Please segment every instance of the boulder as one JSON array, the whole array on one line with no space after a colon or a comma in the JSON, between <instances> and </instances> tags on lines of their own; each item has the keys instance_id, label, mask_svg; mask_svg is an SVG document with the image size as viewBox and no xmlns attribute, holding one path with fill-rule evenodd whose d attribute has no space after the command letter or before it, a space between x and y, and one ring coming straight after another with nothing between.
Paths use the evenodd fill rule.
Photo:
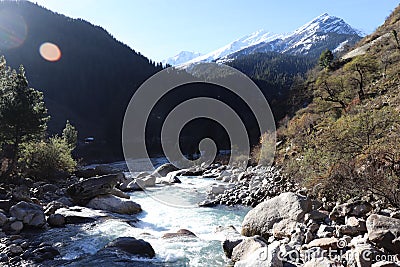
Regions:
<instances>
[{"instance_id":1,"label":"boulder","mask_svg":"<svg viewBox=\"0 0 400 267\"><path fill-rule=\"evenodd\" d=\"M1 227L6 223L7 219L6 215L4 213L0 212L0 227Z\"/></svg>"},{"instance_id":2,"label":"boulder","mask_svg":"<svg viewBox=\"0 0 400 267\"><path fill-rule=\"evenodd\" d=\"M75 204L81 205L85 205L89 201L97 196L110 194L118 182L123 178L120 177L124 174L109 174L111 175L106 175L98 177L90 178L74 184L67 188L67 193L72 199Z\"/></svg>"},{"instance_id":3,"label":"boulder","mask_svg":"<svg viewBox=\"0 0 400 267\"><path fill-rule=\"evenodd\" d=\"M367 232L366 225L366 223L364 219L359 219L355 217L348 217L346 221L346 225L343 225L337 226L337 230L338 236L348 235L352 236L356 236L364 233Z\"/></svg>"},{"instance_id":4,"label":"boulder","mask_svg":"<svg viewBox=\"0 0 400 267\"><path fill-rule=\"evenodd\" d=\"M121 198L130 199L130 196L119 189L117 188L113 188L110 193L110 194Z\"/></svg>"},{"instance_id":5,"label":"boulder","mask_svg":"<svg viewBox=\"0 0 400 267\"><path fill-rule=\"evenodd\" d=\"M201 175L207 170L201 167L193 167L195 168L183 169L176 175L181 176L203 176Z\"/></svg>"},{"instance_id":6,"label":"boulder","mask_svg":"<svg viewBox=\"0 0 400 267\"><path fill-rule=\"evenodd\" d=\"M115 249L123 251L132 255L148 258L152 258L155 256L155 252L150 243L147 242L141 239L136 239L132 237L119 237L106 245L105 249Z\"/></svg>"},{"instance_id":7,"label":"boulder","mask_svg":"<svg viewBox=\"0 0 400 267\"><path fill-rule=\"evenodd\" d=\"M49 216L50 215L55 213L58 209L68 207L62 203L58 201L53 201L49 203L48 203L44 209L45 214Z\"/></svg>"},{"instance_id":8,"label":"boulder","mask_svg":"<svg viewBox=\"0 0 400 267\"><path fill-rule=\"evenodd\" d=\"M10 244L9 251L10 253L14 255L18 255L22 253L23 251L23 250L20 246L13 244L11 246Z\"/></svg>"},{"instance_id":9,"label":"boulder","mask_svg":"<svg viewBox=\"0 0 400 267\"><path fill-rule=\"evenodd\" d=\"M66 222L65 217L61 214L51 214L48 219L47 222L48 220L49 225L55 227L59 227L64 226Z\"/></svg>"},{"instance_id":10,"label":"boulder","mask_svg":"<svg viewBox=\"0 0 400 267\"><path fill-rule=\"evenodd\" d=\"M283 267L283 263L280 254L280 243L276 241L265 247L259 248L251 254L247 256L246 260L241 260L235 263L235 267Z\"/></svg>"},{"instance_id":11,"label":"boulder","mask_svg":"<svg viewBox=\"0 0 400 267\"><path fill-rule=\"evenodd\" d=\"M218 226L216 229L216 233L224 235L225 239L222 243L222 247L227 258L231 258L234 247L235 247L243 240L243 236L241 236L234 226L230 225L230 226L223 227L225 226Z\"/></svg>"},{"instance_id":12,"label":"boulder","mask_svg":"<svg viewBox=\"0 0 400 267\"><path fill-rule=\"evenodd\" d=\"M333 237L329 238L321 238L312 240L312 241L304 246L307 249L315 247L319 247L323 249L337 249L339 240L337 238Z\"/></svg>"},{"instance_id":13,"label":"boulder","mask_svg":"<svg viewBox=\"0 0 400 267\"><path fill-rule=\"evenodd\" d=\"M288 237L290 238L292 234L295 230L299 223L298 223L295 221L288 219L284 219L279 222L273 225L273 229L272 230L273 236L277 239L282 239L286 237Z\"/></svg>"},{"instance_id":14,"label":"boulder","mask_svg":"<svg viewBox=\"0 0 400 267\"><path fill-rule=\"evenodd\" d=\"M373 209L373 207L369 202L361 200L357 200L359 201L350 202L335 206L329 216L331 220L335 220L349 216L363 217Z\"/></svg>"},{"instance_id":15,"label":"boulder","mask_svg":"<svg viewBox=\"0 0 400 267\"><path fill-rule=\"evenodd\" d=\"M15 222L11 222L9 226L10 230L15 233L20 233L18 232L22 231L23 227L23 223L20 221L13 221Z\"/></svg>"},{"instance_id":16,"label":"boulder","mask_svg":"<svg viewBox=\"0 0 400 267\"><path fill-rule=\"evenodd\" d=\"M174 233L167 233L162 236L162 238L167 238L184 237L197 237L194 233L186 229L181 229Z\"/></svg>"},{"instance_id":17,"label":"boulder","mask_svg":"<svg viewBox=\"0 0 400 267\"><path fill-rule=\"evenodd\" d=\"M46 224L45 215L43 209L40 205L35 204L22 201L15 205L10 208L10 215L21 221L26 225L34 227L41 227L45 225Z\"/></svg>"},{"instance_id":18,"label":"boulder","mask_svg":"<svg viewBox=\"0 0 400 267\"><path fill-rule=\"evenodd\" d=\"M379 246L385 248L388 252L396 254L400 254L400 219L397 219L385 216L373 214L367 218L366 225L368 233L368 239Z\"/></svg>"},{"instance_id":19,"label":"boulder","mask_svg":"<svg viewBox=\"0 0 400 267\"><path fill-rule=\"evenodd\" d=\"M144 182L140 179L134 179L125 187L124 191L130 192L135 191L142 191L145 187L145 186Z\"/></svg>"},{"instance_id":20,"label":"boulder","mask_svg":"<svg viewBox=\"0 0 400 267\"><path fill-rule=\"evenodd\" d=\"M94 198L91 200L89 202L86 206L93 209L103 210L116 213L123 214L134 214L138 213L142 211L140 205L130 200L120 198L113 195L103 195Z\"/></svg>"},{"instance_id":21,"label":"boulder","mask_svg":"<svg viewBox=\"0 0 400 267\"><path fill-rule=\"evenodd\" d=\"M165 176L167 177L161 177L156 179L156 184L166 184L170 185L176 183L181 183L180 179L179 179L176 174L180 171L172 171Z\"/></svg>"},{"instance_id":22,"label":"boulder","mask_svg":"<svg viewBox=\"0 0 400 267\"><path fill-rule=\"evenodd\" d=\"M317 236L320 238L323 238L332 237L336 229L334 226L330 226L322 224L323 225L320 225L317 232Z\"/></svg>"},{"instance_id":23,"label":"boulder","mask_svg":"<svg viewBox=\"0 0 400 267\"><path fill-rule=\"evenodd\" d=\"M267 241L261 237L259 236L252 236L254 237L247 238L245 239L233 248L231 259L233 262L237 262L243 260L245 260L258 249L263 247L267 247Z\"/></svg>"},{"instance_id":24,"label":"boulder","mask_svg":"<svg viewBox=\"0 0 400 267\"><path fill-rule=\"evenodd\" d=\"M65 223L68 224L86 223L93 222L102 217L107 217L109 216L106 212L98 210L94 210L89 208L77 206L73 206L75 207L62 208L58 210L57 209L57 214L62 214L65 218Z\"/></svg>"},{"instance_id":25,"label":"boulder","mask_svg":"<svg viewBox=\"0 0 400 267\"><path fill-rule=\"evenodd\" d=\"M210 189L209 188L208 193L214 195L214 196L224 193L225 189L226 191L226 186L221 184L219 185L212 185Z\"/></svg>"},{"instance_id":26,"label":"boulder","mask_svg":"<svg viewBox=\"0 0 400 267\"><path fill-rule=\"evenodd\" d=\"M165 163L157 168L152 174L159 177L163 177L167 176L167 174L174 171L178 171L179 169L172 164L170 163Z\"/></svg>"},{"instance_id":27,"label":"boulder","mask_svg":"<svg viewBox=\"0 0 400 267\"><path fill-rule=\"evenodd\" d=\"M31 254L30 258L35 262L39 263L45 261L49 260L53 260L55 257L60 255L59 251L54 247L48 244L44 243L42 244L40 244L38 248L33 249L30 254Z\"/></svg>"},{"instance_id":28,"label":"boulder","mask_svg":"<svg viewBox=\"0 0 400 267\"><path fill-rule=\"evenodd\" d=\"M156 177L152 175L148 175L148 176L141 178L140 178L143 182L145 187L154 187L156 183Z\"/></svg>"},{"instance_id":29,"label":"boulder","mask_svg":"<svg viewBox=\"0 0 400 267\"><path fill-rule=\"evenodd\" d=\"M246 215L242 224L242 235L249 236L260 235L266 238L272 235L272 231L274 224L282 220L287 219L288 221L303 222L305 214L311 210L311 202L308 198L291 192L287 192L259 204Z\"/></svg>"}]
</instances>

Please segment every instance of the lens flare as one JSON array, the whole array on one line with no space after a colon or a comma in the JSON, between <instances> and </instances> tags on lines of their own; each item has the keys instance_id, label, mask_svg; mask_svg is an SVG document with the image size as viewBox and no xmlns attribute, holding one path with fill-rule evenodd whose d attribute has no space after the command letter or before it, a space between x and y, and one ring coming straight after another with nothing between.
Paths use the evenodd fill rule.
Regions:
<instances>
[{"instance_id":1,"label":"lens flare","mask_svg":"<svg viewBox=\"0 0 400 267\"><path fill-rule=\"evenodd\" d=\"M44 59L48 61L53 62L60 60L61 56L61 51L58 46L52 43L48 42L46 42L41 45L39 50L40 54Z\"/></svg>"},{"instance_id":2,"label":"lens flare","mask_svg":"<svg viewBox=\"0 0 400 267\"><path fill-rule=\"evenodd\" d=\"M6 9L0 10L0 50L6 50L14 48L21 46L24 42L27 36L27 26L23 17L22 16L11 11Z\"/></svg>"}]
</instances>

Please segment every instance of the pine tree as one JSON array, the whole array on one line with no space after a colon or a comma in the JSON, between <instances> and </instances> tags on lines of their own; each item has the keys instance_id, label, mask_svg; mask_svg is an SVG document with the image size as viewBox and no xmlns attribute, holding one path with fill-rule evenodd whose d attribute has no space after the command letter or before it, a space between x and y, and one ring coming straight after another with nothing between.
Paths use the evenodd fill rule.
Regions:
<instances>
[{"instance_id":1,"label":"pine tree","mask_svg":"<svg viewBox=\"0 0 400 267\"><path fill-rule=\"evenodd\" d=\"M66 142L72 151L75 148L77 144L77 137L78 133L74 126L70 124L71 123L67 120L65 128L64 128L62 133L62 137Z\"/></svg>"},{"instance_id":2,"label":"pine tree","mask_svg":"<svg viewBox=\"0 0 400 267\"><path fill-rule=\"evenodd\" d=\"M10 147L8 156L11 161L5 174L8 174L15 170L20 145L24 142L38 139L44 136L48 119L47 110L45 106L42 93L34 89L29 87L23 66L20 67L18 72L9 70L3 57L0 62L0 67L2 76L0 82L0 128L1 138L0 142L2 146Z\"/></svg>"},{"instance_id":3,"label":"pine tree","mask_svg":"<svg viewBox=\"0 0 400 267\"><path fill-rule=\"evenodd\" d=\"M321 53L319 60L319 64L320 66L325 68L328 69L330 68L334 58L333 52L327 49Z\"/></svg>"}]
</instances>

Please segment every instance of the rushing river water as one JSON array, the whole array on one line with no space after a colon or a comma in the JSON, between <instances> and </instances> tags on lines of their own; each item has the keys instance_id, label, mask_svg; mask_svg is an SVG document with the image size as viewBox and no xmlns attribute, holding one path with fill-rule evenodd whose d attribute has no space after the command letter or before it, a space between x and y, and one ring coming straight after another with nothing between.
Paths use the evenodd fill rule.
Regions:
<instances>
[{"instance_id":1,"label":"rushing river water","mask_svg":"<svg viewBox=\"0 0 400 267\"><path fill-rule=\"evenodd\" d=\"M119 264L113 259L100 258L93 255L111 240L123 236L130 236L143 239L150 243L156 252L156 258L151 260L138 259L138 263L130 266L139 266L141 262L145 266L153 265L160 266L225 266L227 263L221 246L221 242L225 236L224 232L215 231L218 226L224 227L232 225L240 232L240 226L244 216L250 208L243 207L228 207L202 208L198 207L188 208L180 208L163 204L151 197L145 192L133 192L130 198L142 206L143 212L136 217L140 220L132 226L127 221L110 219L90 224L70 225L62 229L52 229L47 232L47 237L58 243L62 258L72 261L65 265L70 266L120 266L125 264ZM206 179L194 177L181 177L182 183L169 186L161 186L154 189L156 196L173 196L175 201L185 201L189 203L197 203L205 198L207 188L216 181L210 179ZM180 229L187 229L195 233L198 238L190 238L186 237L169 239L162 239L162 235L168 232L175 232Z\"/></svg>"}]
</instances>

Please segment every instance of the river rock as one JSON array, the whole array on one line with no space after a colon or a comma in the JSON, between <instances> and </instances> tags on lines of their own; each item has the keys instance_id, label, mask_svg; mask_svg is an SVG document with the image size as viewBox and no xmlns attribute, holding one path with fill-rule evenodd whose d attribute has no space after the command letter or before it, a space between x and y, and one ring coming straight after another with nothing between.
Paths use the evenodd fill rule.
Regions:
<instances>
[{"instance_id":1,"label":"river rock","mask_svg":"<svg viewBox=\"0 0 400 267\"><path fill-rule=\"evenodd\" d=\"M6 223L7 219L6 215L4 213L0 212L0 227L1 227Z\"/></svg>"},{"instance_id":2,"label":"river rock","mask_svg":"<svg viewBox=\"0 0 400 267\"><path fill-rule=\"evenodd\" d=\"M202 176L206 169L201 167L193 167L195 168L183 169L179 172L178 176Z\"/></svg>"},{"instance_id":3,"label":"river rock","mask_svg":"<svg viewBox=\"0 0 400 267\"><path fill-rule=\"evenodd\" d=\"M67 193L72 199L75 204L84 205L93 198L100 195L105 195L111 193L113 189L122 178L123 174L109 174L111 175L106 175L98 177L90 178L74 184L67 188Z\"/></svg>"},{"instance_id":4,"label":"river rock","mask_svg":"<svg viewBox=\"0 0 400 267\"><path fill-rule=\"evenodd\" d=\"M23 250L20 246L13 244L9 246L9 249L10 253L14 255L18 255L22 253L23 251Z\"/></svg>"},{"instance_id":5,"label":"river rock","mask_svg":"<svg viewBox=\"0 0 400 267\"><path fill-rule=\"evenodd\" d=\"M130 196L119 189L117 188L113 188L110 193L110 194L121 198L130 199Z\"/></svg>"},{"instance_id":6,"label":"river rock","mask_svg":"<svg viewBox=\"0 0 400 267\"><path fill-rule=\"evenodd\" d=\"M149 258L153 258L155 256L155 252L151 245L147 242L141 239L136 239L132 237L120 237L112 241L106 245L105 249L116 249L121 250L130 254L135 255L141 257Z\"/></svg>"},{"instance_id":7,"label":"river rock","mask_svg":"<svg viewBox=\"0 0 400 267\"><path fill-rule=\"evenodd\" d=\"M218 185L212 185L210 189L209 188L208 193L214 195L214 196L224 193L225 189L226 191L226 186L222 184Z\"/></svg>"},{"instance_id":8,"label":"river rock","mask_svg":"<svg viewBox=\"0 0 400 267\"><path fill-rule=\"evenodd\" d=\"M48 244L44 243L42 244L40 244L38 248L34 248L33 250L29 251L30 253L30 257L33 261L39 263L48 260L53 260L56 256L60 255L59 251L54 247Z\"/></svg>"},{"instance_id":9,"label":"river rock","mask_svg":"<svg viewBox=\"0 0 400 267\"><path fill-rule=\"evenodd\" d=\"M167 176L167 174L174 171L178 171L179 169L177 167L170 163L165 163L157 168L152 174L159 177L163 177Z\"/></svg>"},{"instance_id":10,"label":"river rock","mask_svg":"<svg viewBox=\"0 0 400 267\"><path fill-rule=\"evenodd\" d=\"M145 187L145 186L144 182L140 179L134 179L125 187L124 191L130 192L135 191L142 191Z\"/></svg>"},{"instance_id":11,"label":"river rock","mask_svg":"<svg viewBox=\"0 0 400 267\"><path fill-rule=\"evenodd\" d=\"M345 203L340 205L335 206L329 216L331 220L335 220L349 216L363 217L373 209L372 205L369 202L361 200L357 200L357 201Z\"/></svg>"},{"instance_id":12,"label":"river rock","mask_svg":"<svg viewBox=\"0 0 400 267\"><path fill-rule=\"evenodd\" d=\"M22 231L23 227L23 223L20 221L13 221L15 222L11 222L9 226L11 231L15 233L20 233L18 232Z\"/></svg>"},{"instance_id":13,"label":"river rock","mask_svg":"<svg viewBox=\"0 0 400 267\"><path fill-rule=\"evenodd\" d=\"M280 243L276 241L265 247L259 248L251 254L244 260L239 261L235 263L235 267L283 267L283 263L280 254Z\"/></svg>"},{"instance_id":14,"label":"river rock","mask_svg":"<svg viewBox=\"0 0 400 267\"><path fill-rule=\"evenodd\" d=\"M329 237L331 238L321 238L312 240L312 241L304 246L307 250L308 249L315 247L319 247L323 249L329 249L329 248L333 249L337 249L338 247L338 239L334 237Z\"/></svg>"},{"instance_id":15,"label":"river rock","mask_svg":"<svg viewBox=\"0 0 400 267\"><path fill-rule=\"evenodd\" d=\"M162 177L156 178L156 184L165 184L170 185L176 183L181 183L180 179L177 177L177 173L180 171L171 171L173 172L169 172L165 177Z\"/></svg>"},{"instance_id":16,"label":"river rock","mask_svg":"<svg viewBox=\"0 0 400 267\"><path fill-rule=\"evenodd\" d=\"M400 253L400 219L397 219L385 216L375 214L371 214L367 219L366 223L368 234L368 238L371 242L375 243L379 246L384 248L391 253L398 254Z\"/></svg>"},{"instance_id":17,"label":"river rock","mask_svg":"<svg viewBox=\"0 0 400 267\"><path fill-rule=\"evenodd\" d=\"M60 214L51 214L48 219L47 222L48 220L49 225L55 227L59 227L64 226L66 221L64 216Z\"/></svg>"},{"instance_id":18,"label":"river rock","mask_svg":"<svg viewBox=\"0 0 400 267\"><path fill-rule=\"evenodd\" d=\"M55 213L58 209L67 207L66 205L58 201L53 201L49 203L48 203L44 209L45 214L48 216Z\"/></svg>"},{"instance_id":19,"label":"river rock","mask_svg":"<svg viewBox=\"0 0 400 267\"><path fill-rule=\"evenodd\" d=\"M304 215L311 210L311 202L309 198L290 192L286 193L283 193L278 196L263 202L258 205L246 215L242 224L242 234L246 236L260 235L266 238L272 235L273 224L285 219L296 222L302 222L304 219Z\"/></svg>"},{"instance_id":20,"label":"river rock","mask_svg":"<svg viewBox=\"0 0 400 267\"><path fill-rule=\"evenodd\" d=\"M99 219L100 218L110 216L105 212L100 210L96 210L85 207L75 206L71 207L63 208L57 210L57 214L60 214L64 216L66 224L71 224L86 223L93 222Z\"/></svg>"},{"instance_id":21,"label":"river rock","mask_svg":"<svg viewBox=\"0 0 400 267\"><path fill-rule=\"evenodd\" d=\"M186 229L181 229L174 233L167 233L162 236L162 238L167 238L184 237L197 237L194 233Z\"/></svg>"},{"instance_id":22,"label":"river rock","mask_svg":"<svg viewBox=\"0 0 400 267\"><path fill-rule=\"evenodd\" d=\"M45 215L43 209L40 205L35 204L22 201L15 205L10 208L10 215L18 220L22 221L25 225L36 227L41 227L45 225L46 224Z\"/></svg>"},{"instance_id":23,"label":"river rock","mask_svg":"<svg viewBox=\"0 0 400 267\"><path fill-rule=\"evenodd\" d=\"M87 205L87 207L100 210L103 210L116 213L123 214L129 214L129 215L138 213L142 211L140 205L130 200L120 198L113 195L103 195L93 198Z\"/></svg>"},{"instance_id":24,"label":"river rock","mask_svg":"<svg viewBox=\"0 0 400 267\"><path fill-rule=\"evenodd\" d=\"M261 237L259 236L252 236L254 237L247 238L243 240L237 245L233 248L232 255L231 257L232 261L237 262L242 260L246 260L250 255L260 248L268 246L267 245L267 241Z\"/></svg>"},{"instance_id":25,"label":"river rock","mask_svg":"<svg viewBox=\"0 0 400 267\"><path fill-rule=\"evenodd\" d=\"M152 175L149 175L147 176L139 179L142 181L143 181L144 185L146 188L149 187L154 187L156 183L156 177Z\"/></svg>"}]
</instances>

